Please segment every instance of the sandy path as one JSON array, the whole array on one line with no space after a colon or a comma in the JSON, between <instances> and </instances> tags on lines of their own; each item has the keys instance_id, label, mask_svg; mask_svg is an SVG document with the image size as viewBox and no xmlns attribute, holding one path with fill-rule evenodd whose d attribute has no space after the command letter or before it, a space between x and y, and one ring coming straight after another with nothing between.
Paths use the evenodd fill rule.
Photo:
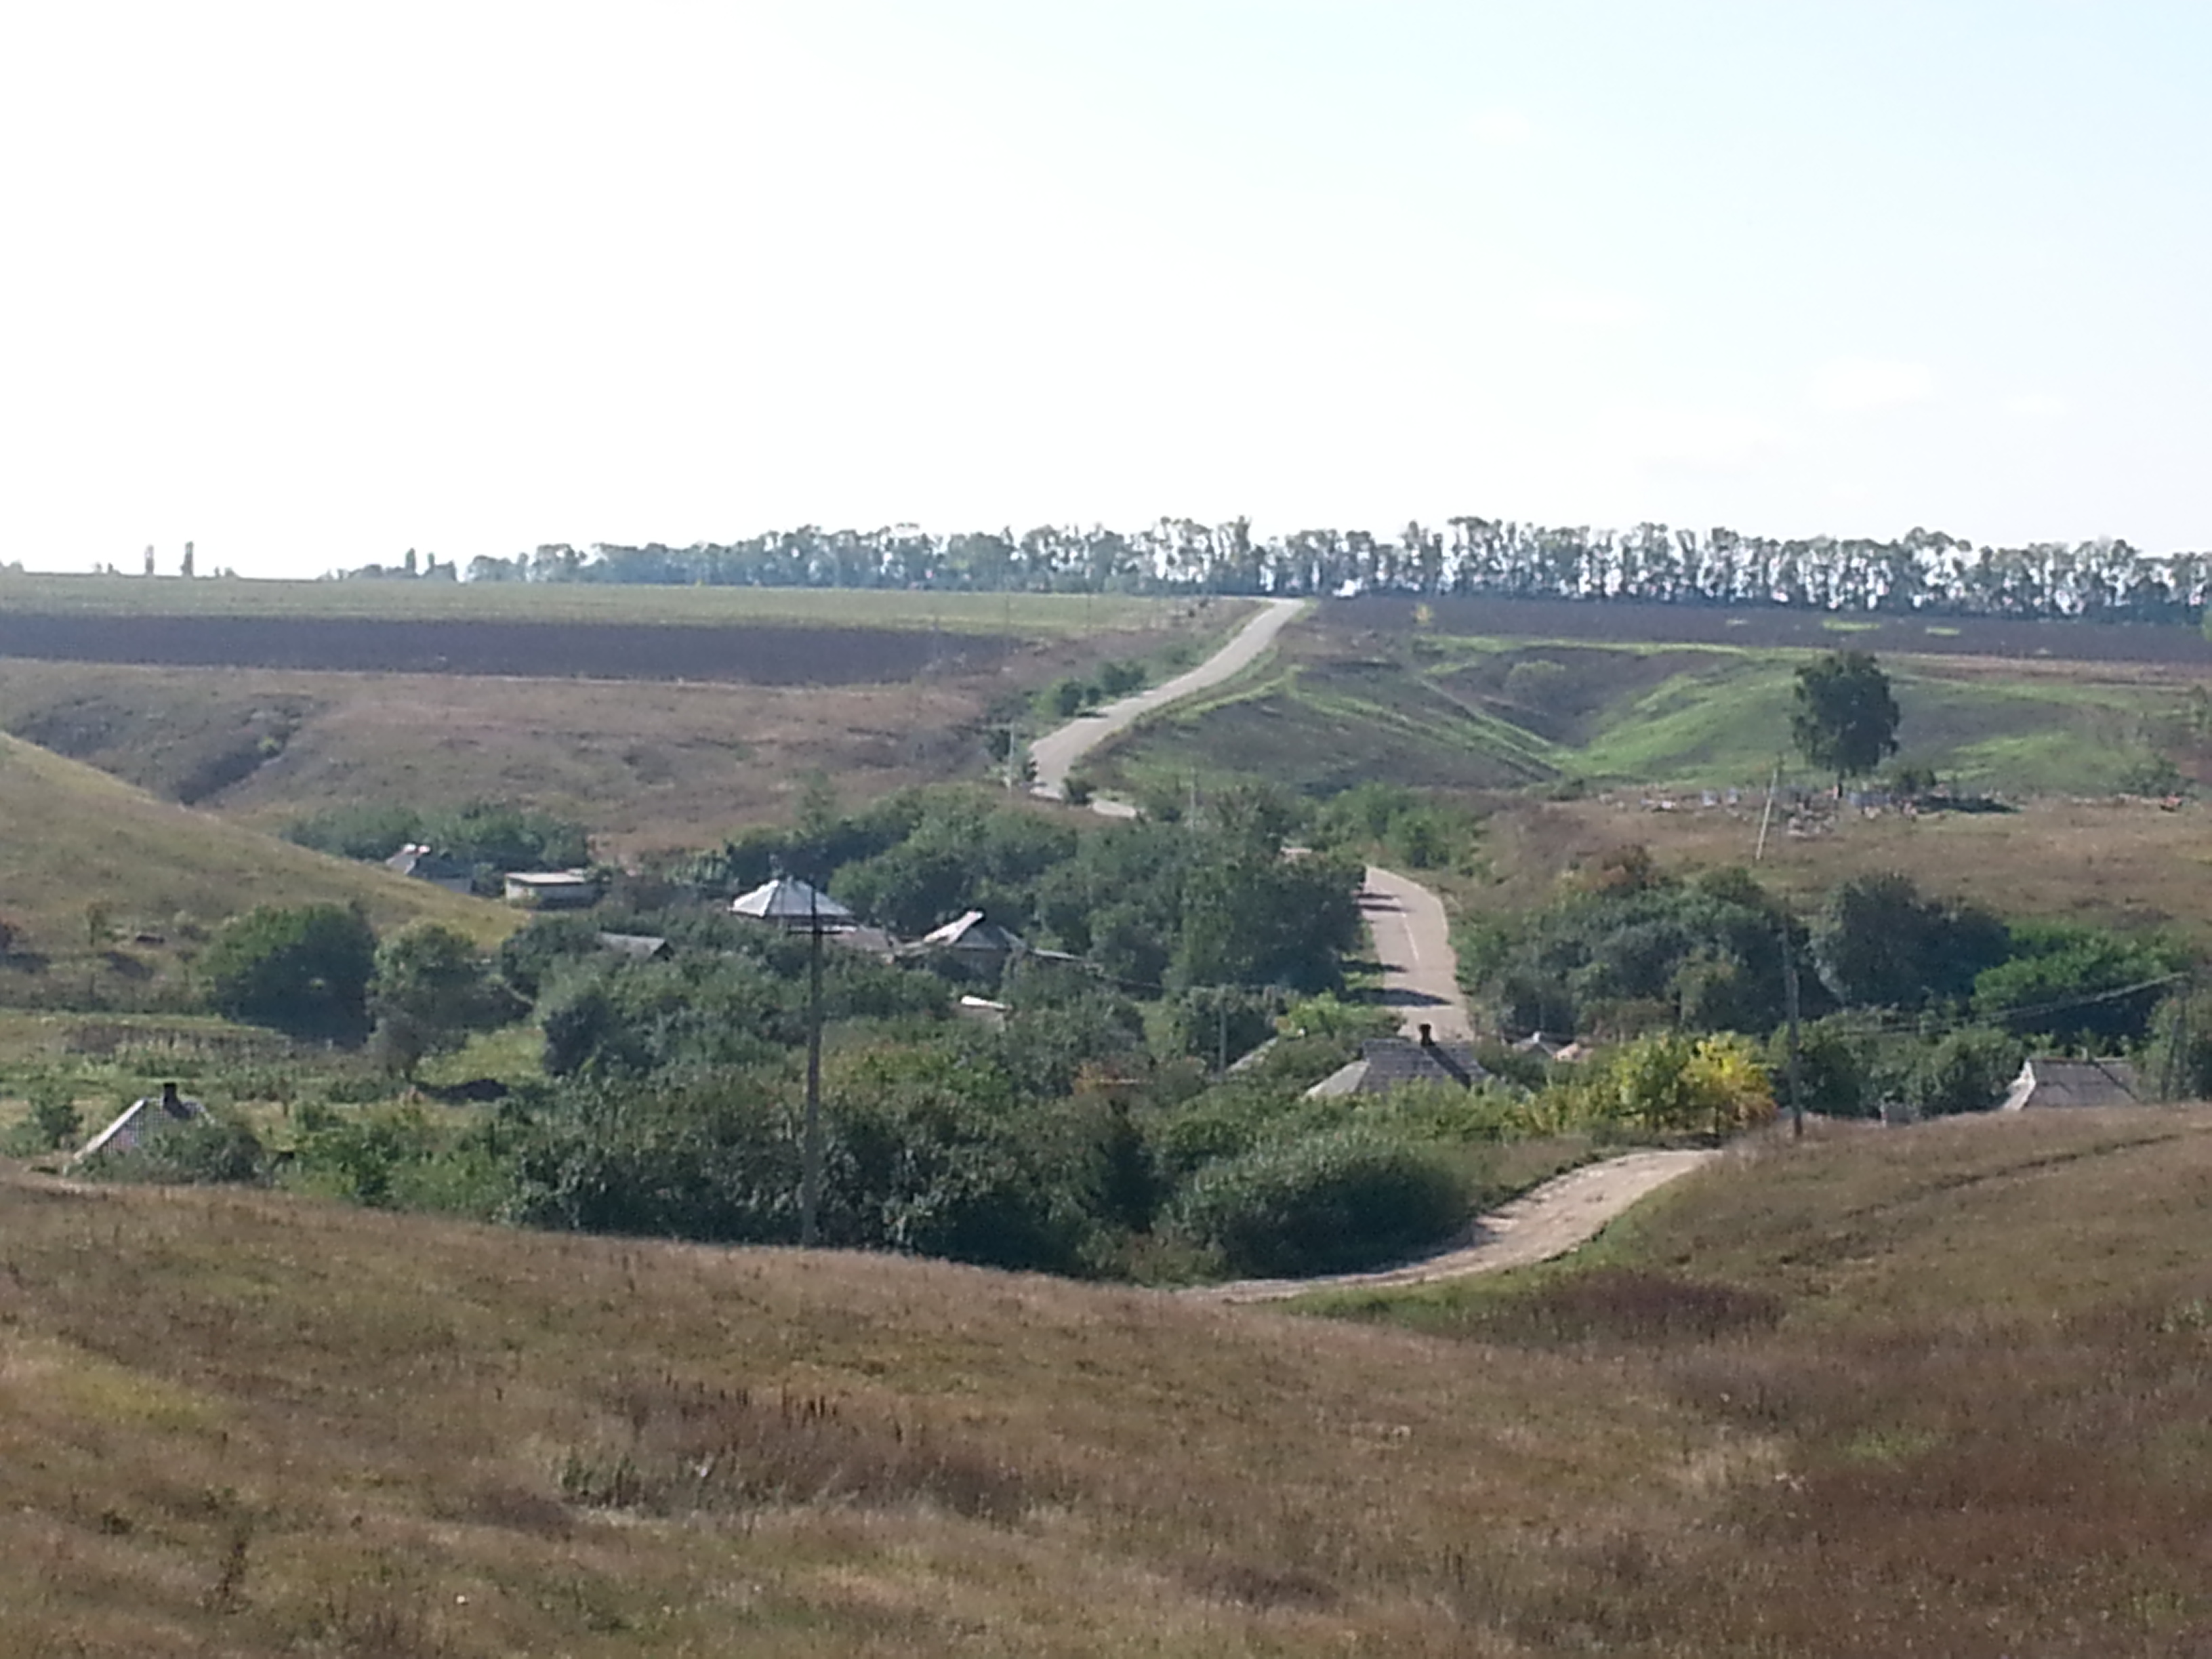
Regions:
<instances>
[{"instance_id":1,"label":"sandy path","mask_svg":"<svg viewBox=\"0 0 2212 1659\"><path fill-rule=\"evenodd\" d=\"M1194 668L1165 683L1104 706L1036 739L1029 750L1036 769L1032 793L1060 799L1069 771L1085 754L1146 715L1188 696L1223 683L1244 669L1269 649L1280 629L1304 608L1304 600L1280 599L1261 601L1261 608L1220 650ZM1118 803L1098 802L1096 809L1114 816L1134 816L1134 810Z\"/></svg>"},{"instance_id":2,"label":"sandy path","mask_svg":"<svg viewBox=\"0 0 2212 1659\"><path fill-rule=\"evenodd\" d=\"M1428 1024L1438 1040L1472 1041L1473 1020L1456 979L1456 956L1450 942L1449 917L1438 896L1404 875L1370 866L1358 902L1372 934L1383 981L1381 1001L1401 1012L1402 1031L1416 1036L1419 1024Z\"/></svg>"},{"instance_id":3,"label":"sandy path","mask_svg":"<svg viewBox=\"0 0 2212 1659\"><path fill-rule=\"evenodd\" d=\"M1258 1279L1197 1287L1183 1293L1196 1299L1236 1304L1279 1300L1319 1290L1373 1289L1415 1285L1528 1266L1566 1255L1587 1242L1640 1199L1720 1155L1711 1149L1634 1152L1572 1170L1479 1219L1463 1242L1438 1255L1391 1269L1304 1279Z\"/></svg>"}]
</instances>

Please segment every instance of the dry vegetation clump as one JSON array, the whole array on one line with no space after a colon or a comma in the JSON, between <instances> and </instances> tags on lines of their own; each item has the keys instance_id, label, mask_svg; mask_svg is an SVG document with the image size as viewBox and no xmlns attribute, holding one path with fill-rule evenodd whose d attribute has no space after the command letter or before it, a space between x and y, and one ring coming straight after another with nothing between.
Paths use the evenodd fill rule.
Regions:
<instances>
[{"instance_id":1,"label":"dry vegetation clump","mask_svg":"<svg viewBox=\"0 0 2212 1659\"><path fill-rule=\"evenodd\" d=\"M757 1395L750 1389L687 1381L665 1372L656 1376L624 1378L608 1391L607 1402L623 1426L596 1448L573 1448L564 1454L556 1480L563 1499L596 1508L645 1510L656 1515L748 1511L809 1504L881 1508L917 1503L972 1519L1011 1522L1056 1495L1059 1484L1041 1472L1018 1468L992 1445L905 1419L896 1412L870 1412L828 1393Z\"/></svg>"}]
</instances>

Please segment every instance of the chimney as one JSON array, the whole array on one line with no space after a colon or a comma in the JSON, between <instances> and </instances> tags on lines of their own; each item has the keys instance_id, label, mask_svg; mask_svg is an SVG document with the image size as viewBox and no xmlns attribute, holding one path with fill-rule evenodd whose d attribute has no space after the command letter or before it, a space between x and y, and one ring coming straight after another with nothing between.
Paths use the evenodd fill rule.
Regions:
<instances>
[{"instance_id":1,"label":"chimney","mask_svg":"<svg viewBox=\"0 0 2212 1659\"><path fill-rule=\"evenodd\" d=\"M1425 1048L1431 1048L1435 1046L1431 1025L1426 1023L1423 1023L1419 1025L1419 1039L1420 1046Z\"/></svg>"}]
</instances>

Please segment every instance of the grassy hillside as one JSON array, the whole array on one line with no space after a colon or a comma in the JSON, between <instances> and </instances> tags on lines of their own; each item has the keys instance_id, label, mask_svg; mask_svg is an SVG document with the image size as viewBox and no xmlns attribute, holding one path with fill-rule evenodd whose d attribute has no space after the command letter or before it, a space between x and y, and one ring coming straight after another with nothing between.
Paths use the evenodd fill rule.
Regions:
<instances>
[{"instance_id":1,"label":"grassy hillside","mask_svg":"<svg viewBox=\"0 0 2212 1659\"><path fill-rule=\"evenodd\" d=\"M1121 746L1101 771L1121 787L1141 789L1189 776L1266 775L1299 791L1325 793L1372 776L1430 787L1496 790L1580 786L1717 789L1765 786L1778 755L1795 770L1788 735L1796 671L1808 653L1730 647L1477 639L1355 629L1324 608L1316 624L1289 635L1273 670L1161 720ZM1903 755L1968 787L2016 793L2110 793L2158 751L2197 761L2188 693L2199 671L2179 665L2119 662L2071 663L1913 655L1884 659L1903 712Z\"/></svg>"},{"instance_id":2,"label":"grassy hillside","mask_svg":"<svg viewBox=\"0 0 2212 1659\"><path fill-rule=\"evenodd\" d=\"M1594 1646L1668 1653L2194 1655L2212 1638L2212 1255L2203 1225L2212 1185L2212 1114L2140 1111L1957 1121L1905 1131L1826 1128L1797 1147L1783 1139L1672 1188L1617 1226L1580 1261L1496 1280L1334 1302L1334 1310L1464 1344L1485 1370L1541 1358L1571 1364L1570 1394L1662 1401L1680 1425L1725 1431L1737 1462L1710 1472L1686 1446L1678 1480L1718 1499L1712 1511L1659 1533L1626 1528L1577 1561L1558 1593Z\"/></svg>"},{"instance_id":3,"label":"grassy hillside","mask_svg":"<svg viewBox=\"0 0 2212 1659\"><path fill-rule=\"evenodd\" d=\"M985 665L957 665L902 682L799 685L351 672L0 659L0 729L88 763L167 798L203 805L269 829L328 806L392 800L434 810L488 796L534 806L586 823L608 853L715 842L739 824L787 817L802 781L818 770L853 804L909 785L984 774L983 726L1060 675L1088 675L1106 659L1145 660L1162 678L1204 652L1242 616L1241 605L1177 608L1148 602L1149 609L1105 608L1121 624L1080 635L1046 632ZM291 584L314 596L349 585ZM917 615L923 596L890 595Z\"/></svg>"},{"instance_id":4,"label":"grassy hillside","mask_svg":"<svg viewBox=\"0 0 2212 1659\"><path fill-rule=\"evenodd\" d=\"M182 955L205 930L258 902L361 902L380 929L428 918L443 921L488 943L505 934L516 920L512 912L364 866L333 860L185 808L163 802L98 771L9 738L0 737L0 912L17 930L15 947L0 970L0 1002L83 1001L87 985L94 985L92 1004L142 1005L178 972Z\"/></svg>"},{"instance_id":5,"label":"grassy hillside","mask_svg":"<svg viewBox=\"0 0 2212 1659\"><path fill-rule=\"evenodd\" d=\"M9 1255L0 1315L0 1655L44 1653L1507 1655L1597 1650L1683 1656L2193 1652L2212 1627L2203 1517L2212 1504L2203 1198L2212 1182L2212 1121L2147 1114L1826 1137L1698 1176L1605 1238L1588 1266L1358 1308L1369 1322L1319 1321L901 1260L698 1249L450 1226L243 1192L82 1191L0 1170Z\"/></svg>"}]
</instances>

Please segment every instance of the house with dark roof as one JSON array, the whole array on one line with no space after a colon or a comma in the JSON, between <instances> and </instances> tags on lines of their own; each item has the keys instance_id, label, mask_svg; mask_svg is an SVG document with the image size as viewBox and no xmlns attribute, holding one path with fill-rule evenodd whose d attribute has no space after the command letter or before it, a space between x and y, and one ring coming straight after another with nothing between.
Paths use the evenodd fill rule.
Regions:
<instances>
[{"instance_id":1,"label":"house with dark roof","mask_svg":"<svg viewBox=\"0 0 2212 1659\"><path fill-rule=\"evenodd\" d=\"M200 1100L182 1097L175 1082L163 1083L160 1095L140 1097L87 1142L70 1161L73 1166L104 1152L121 1154L136 1149L151 1134L159 1132L165 1125L191 1122L205 1115L205 1109Z\"/></svg>"},{"instance_id":2,"label":"house with dark roof","mask_svg":"<svg viewBox=\"0 0 2212 1659\"><path fill-rule=\"evenodd\" d=\"M1421 1024L1418 1038L1387 1037L1370 1039L1362 1043L1360 1056L1305 1091L1307 1098L1326 1098L1382 1093L1416 1082L1449 1083L1469 1089L1490 1076L1476 1060L1473 1043L1436 1039L1430 1025Z\"/></svg>"},{"instance_id":3,"label":"house with dark roof","mask_svg":"<svg viewBox=\"0 0 2212 1659\"><path fill-rule=\"evenodd\" d=\"M1011 930L987 921L981 910L972 910L926 934L918 944L918 950L925 954L940 952L969 968L986 974L995 972L1014 957L1027 952L1027 944Z\"/></svg>"},{"instance_id":4,"label":"house with dark roof","mask_svg":"<svg viewBox=\"0 0 2212 1659\"><path fill-rule=\"evenodd\" d=\"M2025 1062L1999 1109L2005 1112L2045 1109L2123 1107L2143 1103L2134 1066L2121 1060L2082 1060L2033 1057Z\"/></svg>"},{"instance_id":5,"label":"house with dark roof","mask_svg":"<svg viewBox=\"0 0 2212 1659\"><path fill-rule=\"evenodd\" d=\"M467 861L434 851L427 844L408 843L385 862L386 867L401 875L429 882L446 890L465 896L473 891L474 866Z\"/></svg>"}]
</instances>

